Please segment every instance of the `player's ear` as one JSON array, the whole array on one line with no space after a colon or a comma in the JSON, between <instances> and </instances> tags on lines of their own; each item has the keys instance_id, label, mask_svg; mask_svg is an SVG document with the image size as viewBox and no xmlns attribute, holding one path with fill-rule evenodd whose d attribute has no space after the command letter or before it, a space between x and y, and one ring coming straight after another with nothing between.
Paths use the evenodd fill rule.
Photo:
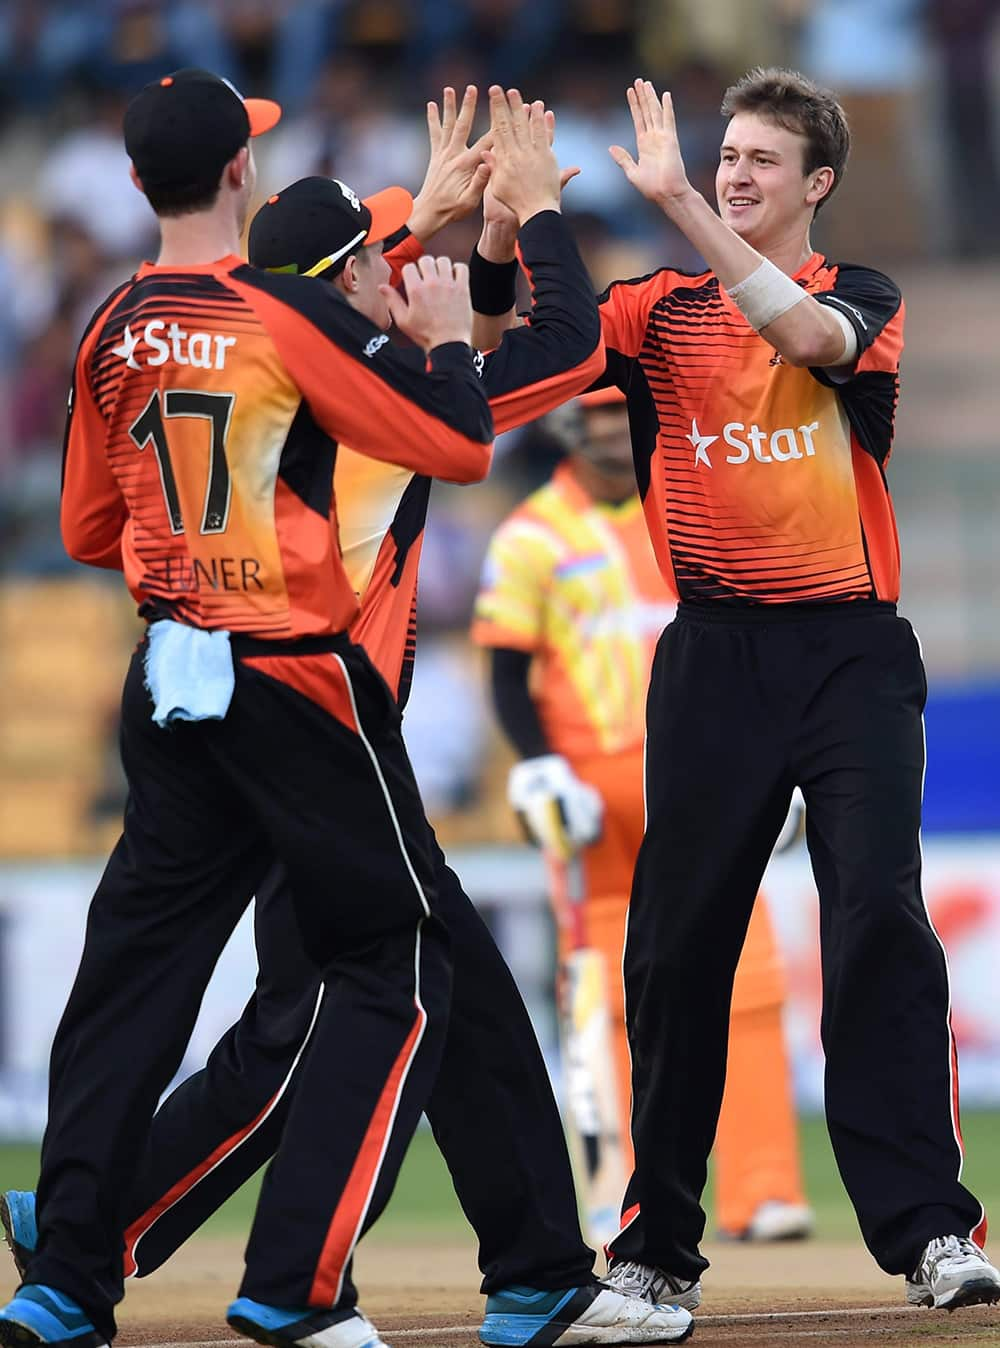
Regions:
<instances>
[{"instance_id":1,"label":"player's ear","mask_svg":"<svg viewBox=\"0 0 1000 1348\"><path fill-rule=\"evenodd\" d=\"M250 152L248 145L244 145L237 152L233 159L229 161L224 171L224 178L232 188L242 189L246 184L249 172Z\"/></svg>"},{"instance_id":2,"label":"player's ear","mask_svg":"<svg viewBox=\"0 0 1000 1348\"><path fill-rule=\"evenodd\" d=\"M134 166L130 160L129 172L131 180L139 192L145 195L143 185L138 175Z\"/></svg>"},{"instance_id":3,"label":"player's ear","mask_svg":"<svg viewBox=\"0 0 1000 1348\"><path fill-rule=\"evenodd\" d=\"M343 289L348 295L357 291L359 287L358 264L358 254L352 253L347 258L344 266L337 279Z\"/></svg>"},{"instance_id":4,"label":"player's ear","mask_svg":"<svg viewBox=\"0 0 1000 1348\"><path fill-rule=\"evenodd\" d=\"M835 180L835 172L830 166L824 166L812 172L807 179L806 203L814 206L819 204L831 191Z\"/></svg>"}]
</instances>

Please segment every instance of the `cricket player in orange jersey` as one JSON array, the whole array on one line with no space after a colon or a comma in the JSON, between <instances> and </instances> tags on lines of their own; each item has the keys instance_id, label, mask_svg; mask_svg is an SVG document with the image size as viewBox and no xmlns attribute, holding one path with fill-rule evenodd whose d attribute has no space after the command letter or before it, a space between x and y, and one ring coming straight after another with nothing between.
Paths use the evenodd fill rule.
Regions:
<instances>
[{"instance_id":1,"label":"cricket player in orange jersey","mask_svg":"<svg viewBox=\"0 0 1000 1348\"><path fill-rule=\"evenodd\" d=\"M148 626L125 675L120 744L129 791L123 831L93 897L80 967L52 1046L48 1118L37 1197L38 1239L17 1295L0 1310L0 1345L61 1344L99 1348L115 1337L127 1198L158 1099L176 1072L214 966L265 867L277 858L288 864L291 920L331 998L319 1009L302 1091L256 1210L242 1291L228 1318L248 1336L320 1337L327 1348L378 1348L382 1341L358 1310L349 1267L363 1225L381 1210L435 1080L449 1020L452 958L439 914L427 824L401 739L397 707L377 669L346 633L360 607L342 560L335 523L333 468L339 440L390 463L473 482L488 472L494 426L469 345L472 318L466 269L437 258L404 269L408 300L392 295L393 315L420 348L410 356L387 349L377 324L321 284L251 268L236 254L257 178L251 140L278 122L278 105L246 99L210 71L186 69L147 84L125 109L124 140L134 179L159 217L160 253L100 304L77 350L66 428L60 526L71 557L122 572ZM410 199L401 193L396 224L405 223Z\"/></svg>"},{"instance_id":2,"label":"cricket player in orange jersey","mask_svg":"<svg viewBox=\"0 0 1000 1348\"><path fill-rule=\"evenodd\" d=\"M427 827L435 862L436 913L447 928L453 973L447 1035L426 1112L479 1245L487 1312L478 1334L486 1344L679 1342L693 1329L689 1311L613 1293L593 1276L594 1253L582 1240L565 1133L533 1030L510 971ZM142 1277L154 1270L279 1148L316 1051L313 1044L329 995L293 918L287 868L275 866L255 886L259 980L244 1013L214 1049L205 1068L172 1092L157 1112L125 1208L123 1273ZM253 266L299 276L319 306L327 295L385 329L402 300L384 284L438 226L471 210L483 192L480 145L466 146L477 96L470 85L458 112L453 90L446 90L442 114L428 106L432 156L417 201L396 187L362 200L343 182L320 177L306 178L272 195L251 224L248 243ZM519 238L533 299L530 325L476 361L479 379L502 428L532 419L587 386L604 365L599 324L590 281L559 209L560 172L551 147L552 119L541 106L490 90L493 186L524 223ZM388 462L372 474L362 455L308 427L308 461L333 461L334 539L359 607L350 635L382 677L385 699L402 715L413 658L418 564L432 479ZM383 1348L369 1321L343 1314L279 1312L241 1303L229 1322L260 1341L289 1348L322 1342L324 1348ZM20 1272L33 1261L38 1244L33 1192L0 1193L0 1218ZM377 361L389 338L377 329L362 355ZM345 881L335 869L329 880L337 894ZM358 1051L371 1054L371 1038L357 1040ZM380 1150L367 1149L374 1167L382 1167ZM301 457L292 480L305 486ZM332 1093L340 1108L343 1093L331 1076ZM22 1312L16 1346L25 1348ZM378 1195L360 1229L375 1216ZM313 1305L326 1306L323 1287Z\"/></svg>"},{"instance_id":3,"label":"cricket player in orange jersey","mask_svg":"<svg viewBox=\"0 0 1000 1348\"><path fill-rule=\"evenodd\" d=\"M904 325L902 295L892 280L870 267L826 258L810 242L813 218L832 196L846 167L851 134L836 96L795 71L757 68L725 90L715 209L688 181L670 97L640 78L627 91L637 150L609 147L629 182L681 232L706 265L691 274L669 267L611 285L599 301L607 354L606 382L626 392L635 468L652 545L679 612L658 643L647 704L646 827L632 885L624 966L632 1073L634 1165L618 1232L609 1246L611 1284L652 1300L667 1294L694 1307L707 1261L699 1250L705 1220L700 1201L723 1094L731 991L758 886L796 785L807 803L806 837L818 890L824 992L825 1110L834 1152L867 1246L885 1273L904 1275L907 1302L943 1309L1000 1301L1000 1272L985 1256L986 1218L982 1203L965 1186L947 960L922 896L920 839L926 681L916 634L899 614L900 554L888 482ZM480 241L493 263L505 263L501 225Z\"/></svg>"},{"instance_id":4,"label":"cricket player in orange jersey","mask_svg":"<svg viewBox=\"0 0 1000 1348\"><path fill-rule=\"evenodd\" d=\"M586 1064L595 1091L610 1093L611 1149L620 1138L623 1164L608 1194L595 1161L589 1207L592 1239L607 1240L619 1226L616 1206L609 1226L604 1219L608 1199L619 1204L633 1159L629 1129L631 1090L621 968L629 890L643 831L643 752L645 699L656 639L675 610L651 549L635 481L624 397L616 388L587 394L549 419L569 452L548 483L529 497L503 523L492 540L476 605L473 638L490 650L493 693L499 720L522 760L511 770L510 799L550 867L562 963L569 957L574 922L566 881L567 860L578 853L582 871L582 944L601 952L614 1064ZM784 994L782 969L766 905L757 901L735 982L726 1094L715 1151L717 1220L720 1231L735 1237L766 1239L808 1235L813 1220L803 1196L781 1011Z\"/></svg>"}]
</instances>

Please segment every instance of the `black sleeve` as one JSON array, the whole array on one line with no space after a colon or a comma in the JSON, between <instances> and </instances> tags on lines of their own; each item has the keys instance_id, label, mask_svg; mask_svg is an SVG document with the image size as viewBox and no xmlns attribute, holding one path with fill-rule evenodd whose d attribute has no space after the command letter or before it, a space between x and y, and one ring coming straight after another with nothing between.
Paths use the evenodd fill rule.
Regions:
<instances>
[{"instance_id":1,"label":"black sleeve","mask_svg":"<svg viewBox=\"0 0 1000 1348\"><path fill-rule=\"evenodd\" d=\"M594 391L614 386L624 393L628 392L633 373L637 364L636 360L610 348L606 348L604 372L593 381L587 391Z\"/></svg>"},{"instance_id":2,"label":"black sleeve","mask_svg":"<svg viewBox=\"0 0 1000 1348\"><path fill-rule=\"evenodd\" d=\"M899 289L889 278L874 270L853 265L839 265L832 289L815 294L816 301L847 315L858 337L858 353L852 366L810 369L811 374L822 384L834 388L861 445L881 464L885 464L891 450L899 382L899 362L903 344L903 305Z\"/></svg>"},{"instance_id":3,"label":"black sleeve","mask_svg":"<svg viewBox=\"0 0 1000 1348\"><path fill-rule=\"evenodd\" d=\"M819 303L837 310L848 318L857 335L858 347L854 367L834 368L833 372L820 368L811 371L819 381L836 387L845 382L860 365L873 363L863 361L864 354L872 350L879 368L897 366L901 340L893 340L893 328L901 324L902 297L898 288L890 278L872 269L841 263L837 268L832 289L817 292L814 297Z\"/></svg>"},{"instance_id":4,"label":"black sleeve","mask_svg":"<svg viewBox=\"0 0 1000 1348\"><path fill-rule=\"evenodd\" d=\"M287 372L308 404L317 423L326 434L355 448L360 453L452 482L480 481L488 471L492 453L493 421L469 345L461 341L436 346L427 359L419 350L398 351L384 332L344 300L333 287L291 274L271 274L243 264L229 275L238 294L245 290Z\"/></svg>"},{"instance_id":5,"label":"black sleeve","mask_svg":"<svg viewBox=\"0 0 1000 1348\"><path fill-rule=\"evenodd\" d=\"M532 659L531 653L515 649L498 647L491 650L491 685L495 709L502 729L513 746L524 759L551 753L550 748L540 721L535 703L529 692L529 671Z\"/></svg>"},{"instance_id":6,"label":"black sleeve","mask_svg":"<svg viewBox=\"0 0 1000 1348\"><path fill-rule=\"evenodd\" d=\"M569 226L557 211L544 211L528 220L519 233L522 264L532 286L533 303L527 325L506 331L499 346L485 357L482 379L491 408L497 433L532 420L584 390L602 370L601 327L592 284Z\"/></svg>"}]
</instances>

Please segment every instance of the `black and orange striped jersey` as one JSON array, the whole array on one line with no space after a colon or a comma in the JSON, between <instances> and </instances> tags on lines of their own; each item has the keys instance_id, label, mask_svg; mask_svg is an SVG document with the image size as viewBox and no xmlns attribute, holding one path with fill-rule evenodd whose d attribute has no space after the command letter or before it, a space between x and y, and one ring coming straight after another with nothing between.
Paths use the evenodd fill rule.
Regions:
<instances>
[{"instance_id":1,"label":"black and orange striped jersey","mask_svg":"<svg viewBox=\"0 0 1000 1348\"><path fill-rule=\"evenodd\" d=\"M149 613L166 613L192 625L282 639L344 631L358 613L358 597L341 560L333 485L334 467L342 441L367 457L458 482L478 481L489 469L493 423L469 347L461 343L441 345L429 355L400 351L330 286L300 276L267 274L230 255L211 264L178 268L146 264L97 311L77 353L66 433L61 520L66 550L79 561L123 569L129 589Z\"/></svg>"},{"instance_id":2,"label":"black and orange striped jersey","mask_svg":"<svg viewBox=\"0 0 1000 1348\"><path fill-rule=\"evenodd\" d=\"M519 239L523 265L532 285L532 307L528 325L508 331L498 347L481 358L482 386L489 400L497 433L533 419L585 389L603 369L605 357L592 285L570 230L558 212L543 212L524 224ZM361 611L350 632L363 647L402 702L406 701L415 647L417 576L431 483L429 478L339 449L334 477L344 566L361 601ZM413 240L406 242L407 257L413 257ZM395 249L386 259L395 264L399 259Z\"/></svg>"},{"instance_id":3,"label":"black and orange striped jersey","mask_svg":"<svg viewBox=\"0 0 1000 1348\"><path fill-rule=\"evenodd\" d=\"M898 539L884 471L891 450L903 332L903 305L897 286L875 270L830 262L815 252L794 278L812 296L846 314L858 334L858 354L854 367L832 370L792 368L750 326L711 272L690 275L665 268L641 279L614 283L598 300L607 350L606 382L616 382L627 394L637 475L649 529L662 573L673 595L688 602L740 604L896 600L899 587Z\"/></svg>"}]
</instances>

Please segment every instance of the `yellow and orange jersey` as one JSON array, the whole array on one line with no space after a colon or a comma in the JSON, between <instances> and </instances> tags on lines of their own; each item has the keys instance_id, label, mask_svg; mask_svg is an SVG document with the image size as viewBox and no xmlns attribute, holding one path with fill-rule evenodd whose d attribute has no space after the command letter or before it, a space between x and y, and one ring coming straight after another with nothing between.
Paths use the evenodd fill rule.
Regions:
<instances>
[{"instance_id":1,"label":"yellow and orange jersey","mask_svg":"<svg viewBox=\"0 0 1000 1348\"><path fill-rule=\"evenodd\" d=\"M635 281L615 282L599 300L608 358L606 378L627 392L637 475L651 537L664 578L675 597L697 603L764 603L896 600L899 588L899 540L883 471L891 450L904 312L899 291L889 279L870 269L832 263L815 253L793 278L820 302L838 308L856 328L859 354L853 370L829 371L790 367L749 325L711 272L691 276L667 268Z\"/></svg>"},{"instance_id":2,"label":"yellow and orange jersey","mask_svg":"<svg viewBox=\"0 0 1000 1348\"><path fill-rule=\"evenodd\" d=\"M577 482L568 464L558 467L551 481L521 504L496 531L488 551L472 629L473 640L484 646L516 649L533 653L531 686L545 734L553 750L573 758L620 752L643 743L646 689L656 641L674 609L651 550L638 495L617 506L595 502Z\"/></svg>"},{"instance_id":3,"label":"yellow and orange jersey","mask_svg":"<svg viewBox=\"0 0 1000 1348\"><path fill-rule=\"evenodd\" d=\"M66 437L61 523L68 552L79 560L123 569L130 589L148 611L168 614L193 625L282 639L344 631L358 611L358 599L341 562L332 475L340 441L363 447L367 456L460 482L481 479L489 465L493 422L467 345L441 345L427 361L421 352L402 352L328 285L290 275L270 275L229 256L213 264L180 268L145 265L99 309L78 350Z\"/></svg>"}]
</instances>

